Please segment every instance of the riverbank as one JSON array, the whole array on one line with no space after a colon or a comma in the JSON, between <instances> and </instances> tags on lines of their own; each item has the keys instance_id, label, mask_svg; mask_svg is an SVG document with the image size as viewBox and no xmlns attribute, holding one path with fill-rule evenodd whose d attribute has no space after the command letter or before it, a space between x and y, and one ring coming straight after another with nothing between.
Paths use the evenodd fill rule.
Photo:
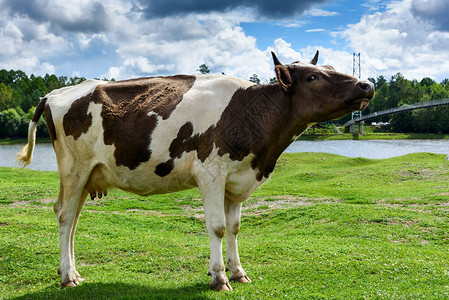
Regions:
<instances>
[{"instance_id":1,"label":"riverbank","mask_svg":"<svg viewBox=\"0 0 449 300\"><path fill-rule=\"evenodd\" d=\"M384 132L380 131L378 127L374 126L364 126L363 134L353 134L345 131L345 127L323 128L311 128L307 130L296 140L380 140L403 139L449 139L449 134L442 134L420 133L400 133Z\"/></svg>"},{"instance_id":2,"label":"riverbank","mask_svg":"<svg viewBox=\"0 0 449 300\"><path fill-rule=\"evenodd\" d=\"M342 133L340 134L304 134L300 136L297 140L380 140L403 139L449 139L449 134L435 134L413 133L365 133L361 135L359 134Z\"/></svg>"},{"instance_id":3,"label":"riverbank","mask_svg":"<svg viewBox=\"0 0 449 300\"><path fill-rule=\"evenodd\" d=\"M10 145L17 144L21 144L26 145L28 142L27 138L8 138L6 139L0 139L0 145L7 145L12 144ZM50 138L36 138L36 143L51 143L51 142Z\"/></svg>"}]
</instances>

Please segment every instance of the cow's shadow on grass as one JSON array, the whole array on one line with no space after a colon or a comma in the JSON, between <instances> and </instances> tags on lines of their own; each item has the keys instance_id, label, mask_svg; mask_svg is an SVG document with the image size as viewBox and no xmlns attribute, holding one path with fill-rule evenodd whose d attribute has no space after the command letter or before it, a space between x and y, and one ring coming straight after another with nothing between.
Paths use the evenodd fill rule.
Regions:
<instances>
[{"instance_id":1,"label":"cow's shadow on grass","mask_svg":"<svg viewBox=\"0 0 449 300\"><path fill-rule=\"evenodd\" d=\"M211 289L208 285L199 283L188 286L184 286L179 288L152 288L136 284L116 283L84 283L75 288L67 288L63 289L53 286L35 293L31 293L11 299L17 300L34 299L211 299L203 294Z\"/></svg>"}]
</instances>

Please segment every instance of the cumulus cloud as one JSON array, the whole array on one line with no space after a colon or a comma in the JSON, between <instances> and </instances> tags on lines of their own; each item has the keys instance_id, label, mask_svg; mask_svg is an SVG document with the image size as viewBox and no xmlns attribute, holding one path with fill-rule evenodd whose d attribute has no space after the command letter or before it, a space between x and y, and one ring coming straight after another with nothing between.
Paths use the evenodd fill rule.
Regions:
<instances>
[{"instance_id":1,"label":"cumulus cloud","mask_svg":"<svg viewBox=\"0 0 449 300\"><path fill-rule=\"evenodd\" d=\"M431 23L440 30L449 31L449 6L446 0L413 0L411 4L411 10L414 15L423 20Z\"/></svg>"},{"instance_id":2,"label":"cumulus cloud","mask_svg":"<svg viewBox=\"0 0 449 300\"><path fill-rule=\"evenodd\" d=\"M33 1L25 0L15 0L13 1L3 1L0 7L14 15L19 15L43 23L48 23L60 30L80 32L98 32L108 30L111 26L111 21L102 3L98 1L80 0L76 1L56 0L49 1L47 0L37 0Z\"/></svg>"},{"instance_id":3,"label":"cumulus cloud","mask_svg":"<svg viewBox=\"0 0 449 300\"><path fill-rule=\"evenodd\" d=\"M351 47L357 52L361 52L366 68L373 70L378 74L391 75L400 72L409 78L414 78L418 79L428 76L435 78L446 76L449 68L449 54L448 50L449 42L447 32L439 30L445 25L443 21L437 24L428 21L422 18L422 14L417 14L416 7L423 7L431 2L436 5L437 0L405 0L401 1L395 1L388 5L385 11L363 16L359 23L351 25L347 29L338 34L345 38ZM437 18L431 19L436 22ZM371 73L374 78L376 74Z\"/></svg>"},{"instance_id":4,"label":"cumulus cloud","mask_svg":"<svg viewBox=\"0 0 449 300\"><path fill-rule=\"evenodd\" d=\"M196 72L198 66L204 63L208 65L212 72L229 74L249 78L253 73L264 72L263 68L268 68L268 60L265 54L256 48L256 38L246 35L241 27L234 22L234 14L224 15L190 15L182 17L167 17L162 20L153 20L133 25L137 27L152 28L142 35L143 30L137 29L132 43L120 43L117 48L117 52L124 62L121 66L112 66L104 76L118 78L139 76L156 73L161 74L186 73L190 74ZM179 37L175 39L171 33L175 32Z\"/></svg>"},{"instance_id":5,"label":"cumulus cloud","mask_svg":"<svg viewBox=\"0 0 449 300\"><path fill-rule=\"evenodd\" d=\"M49 31L48 24L35 23L33 20L17 17L11 18L1 18L0 25L0 43L3 45L0 48L0 64L2 68L11 69L20 69L26 72L35 72L41 74L45 74L45 72L55 72L55 67L47 60L55 51L60 52L66 50L69 46L65 40ZM36 72L37 69L42 72Z\"/></svg>"}]
</instances>

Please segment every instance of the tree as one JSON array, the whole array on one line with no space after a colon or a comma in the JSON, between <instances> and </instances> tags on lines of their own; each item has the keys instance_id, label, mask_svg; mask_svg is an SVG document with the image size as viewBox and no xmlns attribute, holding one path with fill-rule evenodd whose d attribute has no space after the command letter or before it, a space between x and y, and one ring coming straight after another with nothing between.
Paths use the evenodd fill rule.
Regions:
<instances>
[{"instance_id":1,"label":"tree","mask_svg":"<svg viewBox=\"0 0 449 300\"><path fill-rule=\"evenodd\" d=\"M15 105L13 97L13 92L11 88L12 87L7 86L3 83L0 83L0 112L5 110L11 108L15 107Z\"/></svg>"},{"instance_id":2,"label":"tree","mask_svg":"<svg viewBox=\"0 0 449 300\"><path fill-rule=\"evenodd\" d=\"M52 90L57 89L62 87L61 83L56 75L52 75L46 74L44 78L45 83L47 87L47 92L51 92Z\"/></svg>"},{"instance_id":3,"label":"tree","mask_svg":"<svg viewBox=\"0 0 449 300\"><path fill-rule=\"evenodd\" d=\"M422 79L420 83L423 86L429 87L434 83L436 82L432 79L428 77L426 77Z\"/></svg>"},{"instance_id":4,"label":"tree","mask_svg":"<svg viewBox=\"0 0 449 300\"><path fill-rule=\"evenodd\" d=\"M260 84L260 79L259 79L257 74L253 74L250 78L249 81L257 84Z\"/></svg>"},{"instance_id":5,"label":"tree","mask_svg":"<svg viewBox=\"0 0 449 300\"><path fill-rule=\"evenodd\" d=\"M201 73L199 74L209 74L210 72L210 71L206 64L202 64L202 66L201 64L197 70L199 72Z\"/></svg>"},{"instance_id":6,"label":"tree","mask_svg":"<svg viewBox=\"0 0 449 300\"><path fill-rule=\"evenodd\" d=\"M0 137L12 138L12 137L16 136L16 134L19 128L21 122L21 118L20 116L14 108L10 108L10 109L0 112Z\"/></svg>"},{"instance_id":7,"label":"tree","mask_svg":"<svg viewBox=\"0 0 449 300\"><path fill-rule=\"evenodd\" d=\"M4 69L0 70L0 83L5 83L3 84L8 85L12 83L12 80L8 71Z\"/></svg>"},{"instance_id":8,"label":"tree","mask_svg":"<svg viewBox=\"0 0 449 300\"><path fill-rule=\"evenodd\" d=\"M86 78L84 77L80 77L74 76L76 77L71 77L69 81L68 85L76 85L86 80Z\"/></svg>"},{"instance_id":9,"label":"tree","mask_svg":"<svg viewBox=\"0 0 449 300\"><path fill-rule=\"evenodd\" d=\"M382 75L381 75L377 77L377 81L372 83L375 83L375 86L376 90L381 88L383 85L387 83L387 82L386 78Z\"/></svg>"}]
</instances>

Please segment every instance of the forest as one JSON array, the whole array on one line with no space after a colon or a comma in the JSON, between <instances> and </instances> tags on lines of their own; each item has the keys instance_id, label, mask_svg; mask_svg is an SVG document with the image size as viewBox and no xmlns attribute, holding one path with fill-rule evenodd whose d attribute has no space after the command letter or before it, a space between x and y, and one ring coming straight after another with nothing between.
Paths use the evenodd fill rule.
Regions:
<instances>
[{"instance_id":1,"label":"forest","mask_svg":"<svg viewBox=\"0 0 449 300\"><path fill-rule=\"evenodd\" d=\"M27 136L28 125L39 99L53 90L67 86L74 85L86 80L84 77L72 77L51 75L47 74L43 77L33 75L29 76L22 71L1 69L0 74L0 138L22 138ZM449 79L445 79L439 83L430 78L426 77L419 81L406 79L402 74L398 73L387 80L384 76L380 76L376 79L370 78L377 88L375 97L363 114L414 103L449 97ZM449 110L448 106L422 109L383 117L375 122L388 122L391 124L383 129L395 132L444 133L449 133L449 124L448 120ZM49 137L43 117L39 122L37 133L37 137ZM339 125L349 120L351 116L332 122ZM260 83L256 74L251 76L250 81Z\"/></svg>"}]
</instances>

